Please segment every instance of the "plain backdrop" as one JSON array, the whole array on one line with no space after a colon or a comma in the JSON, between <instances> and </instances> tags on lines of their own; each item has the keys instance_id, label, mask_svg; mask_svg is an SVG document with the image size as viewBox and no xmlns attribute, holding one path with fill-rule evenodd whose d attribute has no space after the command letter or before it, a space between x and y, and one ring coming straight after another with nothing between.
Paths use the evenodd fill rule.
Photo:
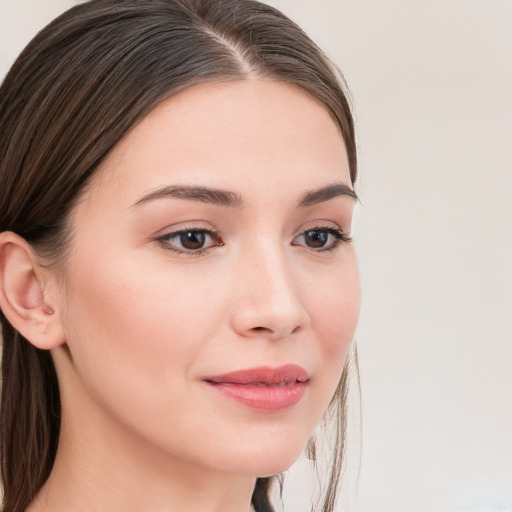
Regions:
<instances>
[{"instance_id":1,"label":"plain backdrop","mask_svg":"<svg viewBox=\"0 0 512 512\"><path fill-rule=\"evenodd\" d=\"M365 512L498 512L512 511L512 1L506 0L278 0L271 2L298 22L326 51L342 70L352 90L359 143L360 179L356 189L362 199L354 229L361 265L363 304L358 336L362 390L361 437L357 413L346 481L338 509ZM70 0L0 0L0 78L28 40L54 16L75 3ZM290 474L284 491L287 512L311 510L305 497L311 475L303 460Z\"/></svg>"}]
</instances>

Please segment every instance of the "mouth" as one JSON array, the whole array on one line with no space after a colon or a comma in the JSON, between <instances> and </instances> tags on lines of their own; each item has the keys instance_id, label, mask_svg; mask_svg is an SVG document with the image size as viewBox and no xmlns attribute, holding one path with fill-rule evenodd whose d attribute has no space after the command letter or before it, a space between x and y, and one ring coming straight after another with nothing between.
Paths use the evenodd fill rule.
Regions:
<instances>
[{"instance_id":1,"label":"mouth","mask_svg":"<svg viewBox=\"0 0 512 512\"><path fill-rule=\"evenodd\" d=\"M309 379L307 372L301 366L289 364L278 368L262 367L232 372L226 374L204 378L204 382L213 389L225 397L236 401L244 405L261 411L276 412L287 409L298 403L304 395Z\"/></svg>"}]
</instances>

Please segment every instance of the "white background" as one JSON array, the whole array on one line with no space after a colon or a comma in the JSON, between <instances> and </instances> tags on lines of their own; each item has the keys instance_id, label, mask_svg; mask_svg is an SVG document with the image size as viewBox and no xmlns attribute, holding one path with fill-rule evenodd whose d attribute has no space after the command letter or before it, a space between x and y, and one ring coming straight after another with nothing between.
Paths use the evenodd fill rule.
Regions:
<instances>
[{"instance_id":1,"label":"white background","mask_svg":"<svg viewBox=\"0 0 512 512\"><path fill-rule=\"evenodd\" d=\"M347 485L339 509L366 512L512 511L512 4L511 0L278 0L271 2L297 21L327 52L342 69L353 93L359 142L361 176L357 189L362 201L355 228L362 273L363 309L357 337L360 354L363 410L361 464L358 488ZM77 2L70 0L0 0L0 78L29 38L55 15ZM290 476L286 491L289 512L310 510L303 498L306 474L300 467Z\"/></svg>"}]
</instances>

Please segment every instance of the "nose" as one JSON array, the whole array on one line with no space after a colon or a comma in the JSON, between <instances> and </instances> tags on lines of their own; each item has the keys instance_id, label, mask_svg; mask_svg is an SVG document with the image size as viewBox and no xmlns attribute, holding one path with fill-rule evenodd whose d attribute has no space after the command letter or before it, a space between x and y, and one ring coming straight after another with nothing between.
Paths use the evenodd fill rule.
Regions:
<instances>
[{"instance_id":1,"label":"nose","mask_svg":"<svg viewBox=\"0 0 512 512\"><path fill-rule=\"evenodd\" d=\"M232 319L232 327L240 335L251 338L263 337L273 340L283 339L297 334L309 324L309 315L300 296L300 273L294 272L291 263L287 260L286 255L275 249L261 251L243 264L236 276L236 286L239 292L235 294L236 302Z\"/></svg>"}]
</instances>

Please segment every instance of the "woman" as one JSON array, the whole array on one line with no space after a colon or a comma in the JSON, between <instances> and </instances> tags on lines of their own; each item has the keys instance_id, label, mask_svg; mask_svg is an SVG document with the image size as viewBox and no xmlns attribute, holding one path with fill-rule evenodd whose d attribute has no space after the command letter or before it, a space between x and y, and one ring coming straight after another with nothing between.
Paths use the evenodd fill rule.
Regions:
<instances>
[{"instance_id":1,"label":"woman","mask_svg":"<svg viewBox=\"0 0 512 512\"><path fill-rule=\"evenodd\" d=\"M359 280L350 231L356 173L356 156L353 125L347 100L326 58L299 28L275 9L250 0L92 0L58 17L29 44L6 77L0 95L0 295L3 335L1 453L4 512L110 510L272 511L268 493L272 477L288 468L299 456L326 410L339 411L338 434L342 434L348 351L359 313ZM337 449L323 511L332 510L342 454Z\"/></svg>"}]
</instances>

